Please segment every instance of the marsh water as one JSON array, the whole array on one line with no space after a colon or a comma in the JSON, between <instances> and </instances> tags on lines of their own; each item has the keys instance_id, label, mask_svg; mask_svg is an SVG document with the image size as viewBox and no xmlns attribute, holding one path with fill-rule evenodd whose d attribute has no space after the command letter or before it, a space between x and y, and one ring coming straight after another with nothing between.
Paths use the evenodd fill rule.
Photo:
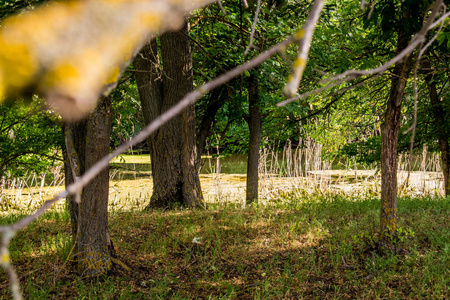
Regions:
<instances>
[{"instance_id":1,"label":"marsh water","mask_svg":"<svg viewBox=\"0 0 450 300\"><path fill-rule=\"evenodd\" d=\"M322 161L318 155L309 158L305 155L298 156L290 154L286 152L272 153L266 153L262 151L260 162L260 175L283 177L302 177L314 174L326 174L332 177L346 177L351 181L360 180L378 175L379 166L375 164L371 166L363 166L349 159L337 159L332 162ZM218 157L206 156L202 158L200 175L224 174L246 175L247 165L247 154L231 154ZM116 160L111 166L111 179L135 179L150 176L151 172L150 156L148 155L130 155L124 156ZM413 156L412 165L412 171L417 172L441 172L440 168L439 157L435 154L427 153L424 160L422 155L417 155ZM400 155L398 169L399 173L408 171L409 160L408 156Z\"/></svg>"},{"instance_id":2,"label":"marsh water","mask_svg":"<svg viewBox=\"0 0 450 300\"><path fill-rule=\"evenodd\" d=\"M321 160L319 156L309 160L304 158L298 160L281 153L271 154L261 161L260 160L261 167L260 171L264 173L271 173L283 176L289 175L288 173L294 173L294 169L300 170L304 176L305 172L332 170L344 170L348 171L355 170L373 170L377 168L375 164L372 166L364 166L348 159L335 160L331 163ZM246 174L247 168L247 154L230 154L220 156L219 158L210 156L202 157L200 174L210 174L217 173L219 167L219 173L224 174ZM151 174L151 167L149 155L136 155L132 156L127 156L117 161L110 166L115 174L122 176L122 179L130 179ZM412 171L423 171L440 172L439 158L435 155L431 157L429 152L425 160L422 159L422 155L417 155L413 156L413 164ZM408 168L409 159L400 155L399 160L399 171L406 171Z\"/></svg>"},{"instance_id":3,"label":"marsh water","mask_svg":"<svg viewBox=\"0 0 450 300\"><path fill-rule=\"evenodd\" d=\"M148 175L151 171L151 166L149 158L147 163L141 161L141 159L138 163L134 162L127 162L126 159L123 161L114 163L112 166L112 170L118 170L117 174L121 174L123 176L122 179L131 179L130 176L140 177L144 175ZM231 155L221 156L219 159L220 173L227 174L246 174L247 166L247 154L233 154ZM201 167L200 174L209 174L217 172L217 158L211 157L203 157L201 161Z\"/></svg>"}]
</instances>

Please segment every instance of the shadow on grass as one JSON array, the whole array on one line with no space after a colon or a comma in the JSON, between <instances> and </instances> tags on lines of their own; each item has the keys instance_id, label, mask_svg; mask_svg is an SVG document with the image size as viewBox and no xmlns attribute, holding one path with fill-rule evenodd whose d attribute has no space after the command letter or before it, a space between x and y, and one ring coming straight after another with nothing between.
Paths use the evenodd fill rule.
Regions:
<instances>
[{"instance_id":1,"label":"shadow on grass","mask_svg":"<svg viewBox=\"0 0 450 300\"><path fill-rule=\"evenodd\" d=\"M424 198L420 199L399 198L400 227L413 233L400 242L407 252L402 255L379 256L370 249L370 237L376 237L379 224L379 199L352 199L336 197L318 197L244 209L228 206L211 207L208 211L179 210L168 212L116 212L110 215L111 235L115 243L120 259L130 267L131 272L116 266L111 275L97 280L84 281L68 271L68 264L64 265L61 258L67 245L63 243L58 245L58 227L67 221L54 215L39 221L24 231L14 242L12 256L19 269L25 293L38 298L119 298L228 299L348 299L361 298L418 299L422 298L445 299L449 297L448 267L450 263L449 199ZM0 280L3 288L7 277L2 273ZM31 241L32 247L26 247L26 241ZM8 294L2 288L2 295Z\"/></svg>"}]
</instances>

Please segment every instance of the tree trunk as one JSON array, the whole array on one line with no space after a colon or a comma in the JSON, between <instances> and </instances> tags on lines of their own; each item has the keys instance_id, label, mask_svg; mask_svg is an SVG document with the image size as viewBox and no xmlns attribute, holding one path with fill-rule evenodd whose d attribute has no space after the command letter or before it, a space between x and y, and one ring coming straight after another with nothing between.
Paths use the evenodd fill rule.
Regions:
<instances>
[{"instance_id":1,"label":"tree trunk","mask_svg":"<svg viewBox=\"0 0 450 300\"><path fill-rule=\"evenodd\" d=\"M260 103L258 87L258 74L257 76L258 69L255 69L251 74L249 78L249 114L247 120L250 132L248 157L247 166L247 179L246 202L247 205L258 201L258 191L259 169L258 171L259 163L259 154L262 132L262 115L260 109Z\"/></svg>"},{"instance_id":2,"label":"tree trunk","mask_svg":"<svg viewBox=\"0 0 450 300\"><path fill-rule=\"evenodd\" d=\"M203 117L200 124L198 132L197 143L197 147L198 151L197 156L197 162L200 163L201 159L201 155L203 155L206 147L206 142L207 138L211 135L211 126L213 125L215 117L218 111L223 104L226 97L226 87L222 86L211 91L208 103Z\"/></svg>"},{"instance_id":3,"label":"tree trunk","mask_svg":"<svg viewBox=\"0 0 450 300\"><path fill-rule=\"evenodd\" d=\"M392 249L394 239L397 229L397 148L398 134L401 123L401 108L403 97L408 75L411 69L411 55L409 57L395 64L391 81L391 87L383 122L381 126L382 137L381 148L381 207L380 230L380 244L384 247ZM407 46L408 42L403 26L399 27L397 48L398 53Z\"/></svg>"},{"instance_id":4,"label":"tree trunk","mask_svg":"<svg viewBox=\"0 0 450 300\"><path fill-rule=\"evenodd\" d=\"M84 134L86 130L86 120L82 120L76 123L66 124L64 126L65 143L66 147L65 172L65 181L66 187L70 185L78 177L84 172L84 160L80 160L79 155L83 158L85 157L85 143ZM72 195L67 198L67 206L70 214L72 238L72 244L76 250L76 248L78 225L79 204L75 201L76 195Z\"/></svg>"},{"instance_id":5,"label":"tree trunk","mask_svg":"<svg viewBox=\"0 0 450 300\"><path fill-rule=\"evenodd\" d=\"M449 135L447 131L445 126L447 122L445 120L445 115L443 106L439 99L437 91L436 84L433 80L433 76L431 71L427 71L425 75L425 80L428 88L430 100L435 121L435 123L441 154L442 166L444 181L445 196L450 196L450 178L449 174L450 170L450 154ZM423 60L422 64L426 69L430 69L430 65L429 61Z\"/></svg>"},{"instance_id":6,"label":"tree trunk","mask_svg":"<svg viewBox=\"0 0 450 300\"><path fill-rule=\"evenodd\" d=\"M84 188L81 194L81 202L77 204L72 196L68 201L71 217L74 246L73 258L75 258L76 268L82 276L93 276L105 274L111 269L111 257L113 249L108 232L108 220L107 211L109 188L109 170L105 169ZM76 176L81 175L103 157L109 154L112 115L110 97L102 97L94 111L87 119L74 124L66 124L66 144L69 161L66 175L69 179L69 183Z\"/></svg>"},{"instance_id":7,"label":"tree trunk","mask_svg":"<svg viewBox=\"0 0 450 300\"><path fill-rule=\"evenodd\" d=\"M164 125L148 139L151 158L152 173L154 189L148 208L171 208L175 203L190 207L204 207L196 161L197 157L195 142L195 113L194 106L192 105L183 111L181 115L175 117ZM160 39L163 70L159 72L159 61L157 44L155 40L145 47L136 58L134 64L136 71L135 75L141 101L145 122L148 124L156 118L160 113L165 111L174 105L193 89L192 64L188 27L186 22L185 27L179 31L163 34Z\"/></svg>"}]
</instances>

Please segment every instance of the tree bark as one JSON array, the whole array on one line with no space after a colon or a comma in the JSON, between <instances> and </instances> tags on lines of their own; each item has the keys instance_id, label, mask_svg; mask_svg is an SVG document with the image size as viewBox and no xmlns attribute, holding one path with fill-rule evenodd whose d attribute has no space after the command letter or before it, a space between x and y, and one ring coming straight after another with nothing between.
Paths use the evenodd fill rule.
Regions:
<instances>
[{"instance_id":1,"label":"tree bark","mask_svg":"<svg viewBox=\"0 0 450 300\"><path fill-rule=\"evenodd\" d=\"M397 149L398 135L401 123L401 107L403 99L404 91L409 73L411 69L411 55L405 59L395 64L391 81L391 87L383 122L381 126L382 139L381 146L381 203L380 226L380 242L383 247L392 248L394 239L397 231ZM408 40L403 26L400 26L398 34L397 49L398 53L407 46Z\"/></svg>"},{"instance_id":2,"label":"tree bark","mask_svg":"<svg viewBox=\"0 0 450 300\"><path fill-rule=\"evenodd\" d=\"M164 125L148 139L151 159L153 182L154 189L148 208L170 208L177 204L192 207L204 207L204 203L200 185L196 160L197 156L195 141L195 113L194 106L190 105L181 115L175 117ZM187 22L182 30L177 32L165 33L160 37L161 49L162 71L160 69L157 44L155 40L145 47L136 58L134 64L136 71L135 75L141 101L145 122L148 124L156 118L160 113L165 111L174 105L193 89L192 61L188 28Z\"/></svg>"},{"instance_id":3,"label":"tree bark","mask_svg":"<svg viewBox=\"0 0 450 300\"><path fill-rule=\"evenodd\" d=\"M111 255L113 255L113 247L108 232L108 218L107 211L109 188L109 170L105 169L84 188L81 194L81 202L76 204L73 197L68 199L71 218L74 249L73 257L75 261L77 271L84 276L94 276L106 274L111 268ZM102 97L94 111L87 119L74 124L66 124L66 144L69 161L66 175L68 179L67 183L73 181L74 176L80 176L104 156L109 154L112 114L110 97Z\"/></svg>"},{"instance_id":4,"label":"tree bark","mask_svg":"<svg viewBox=\"0 0 450 300\"><path fill-rule=\"evenodd\" d=\"M430 101L435 121L435 126L438 138L440 150L441 152L442 168L444 180L444 185L445 195L448 196L450 195L450 178L449 174L450 170L450 155L449 134L446 128L445 114L443 106L438 96L436 84L433 80L433 75L431 71L427 71L425 74L425 79L429 93ZM430 65L429 61L425 60L421 62L425 69L430 69Z\"/></svg>"},{"instance_id":5,"label":"tree bark","mask_svg":"<svg viewBox=\"0 0 450 300\"><path fill-rule=\"evenodd\" d=\"M249 142L249 147L247 165L247 179L246 202L246 206L252 203L258 201L259 170L259 152L261 143L262 131L262 115L260 109L260 98L258 88L259 87L258 80L258 74L257 76L258 69L256 69L250 74L248 87L249 95L249 107L248 124L250 133Z\"/></svg>"}]
</instances>

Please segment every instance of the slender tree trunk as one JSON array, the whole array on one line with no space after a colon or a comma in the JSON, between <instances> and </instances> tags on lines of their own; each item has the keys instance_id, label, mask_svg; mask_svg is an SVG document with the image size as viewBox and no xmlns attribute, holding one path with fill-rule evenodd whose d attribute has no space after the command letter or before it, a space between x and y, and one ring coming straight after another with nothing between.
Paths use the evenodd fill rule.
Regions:
<instances>
[{"instance_id":1,"label":"slender tree trunk","mask_svg":"<svg viewBox=\"0 0 450 300\"><path fill-rule=\"evenodd\" d=\"M391 81L391 87L383 122L381 126L382 137L381 150L381 207L380 230L380 242L383 247L392 248L393 239L396 235L397 229L397 147L398 135L401 123L401 107L403 99L404 91L409 73L411 69L411 56L395 64ZM397 50L399 52L407 46L408 42L403 26L400 26L398 37L398 43Z\"/></svg>"},{"instance_id":2,"label":"slender tree trunk","mask_svg":"<svg viewBox=\"0 0 450 300\"><path fill-rule=\"evenodd\" d=\"M86 142L85 138L86 128L86 118L75 123L65 123L65 139L67 158L65 165L65 184L67 186L74 182L75 178L79 177L85 172L85 152ZM70 215L71 221L72 243L74 250L73 257L75 262L77 255L77 235L79 223L78 224L79 214L79 205L76 201L76 195L72 195L67 198L67 205Z\"/></svg>"},{"instance_id":3,"label":"slender tree trunk","mask_svg":"<svg viewBox=\"0 0 450 300\"><path fill-rule=\"evenodd\" d=\"M154 189L148 208L156 207L161 208L172 207L176 203L190 207L203 207L204 205L197 168L197 155L195 143L195 111L193 105L184 110L182 114L174 118L161 127L148 141L151 157L152 172ZM160 113L165 111L174 105L193 89L192 64L188 28L187 23L181 31L162 34L160 39L163 70L160 72L157 42L153 41L142 50L135 60L134 64L137 71L135 75L137 83L145 120L147 124L156 118Z\"/></svg>"},{"instance_id":4,"label":"slender tree trunk","mask_svg":"<svg viewBox=\"0 0 450 300\"><path fill-rule=\"evenodd\" d=\"M259 87L258 80L258 74L257 76L258 68L251 73L249 80L249 109L248 122L250 134L247 168L247 179L246 202L247 205L258 201L258 191L259 169L258 171L259 163L259 154L262 132L262 115L260 109L260 100L258 88Z\"/></svg>"},{"instance_id":5,"label":"slender tree trunk","mask_svg":"<svg viewBox=\"0 0 450 300\"><path fill-rule=\"evenodd\" d=\"M198 153L197 162L200 163L201 159L201 155L203 155L205 150L207 138L211 135L211 126L213 125L215 117L218 111L224 102L226 95L226 87L222 86L211 91L208 103L203 117L200 124L197 136L197 145Z\"/></svg>"},{"instance_id":6,"label":"slender tree trunk","mask_svg":"<svg viewBox=\"0 0 450 300\"><path fill-rule=\"evenodd\" d=\"M448 124L445 120L445 115L443 106L439 99L437 91L436 84L433 80L433 76L431 71L428 71L425 76L425 80L428 88L430 100L435 121L435 125L438 137L439 144L441 153L442 167L444 179L444 183L445 195L448 196L450 195L450 178L449 174L450 170L450 154L449 135L444 124ZM430 62L425 60L421 63L426 69L430 68Z\"/></svg>"},{"instance_id":7,"label":"slender tree trunk","mask_svg":"<svg viewBox=\"0 0 450 300\"><path fill-rule=\"evenodd\" d=\"M84 276L93 276L105 274L111 269L111 257L113 249L108 232L108 219L107 212L109 185L109 169L103 171L86 186L81 193L81 202L77 204L72 196L69 200L69 210L71 215L74 255L77 271ZM103 157L109 154L112 115L111 110L111 97L102 97L95 110L87 119L74 124L66 124L66 146L69 163L66 174L70 183L76 177L81 175Z\"/></svg>"}]
</instances>

